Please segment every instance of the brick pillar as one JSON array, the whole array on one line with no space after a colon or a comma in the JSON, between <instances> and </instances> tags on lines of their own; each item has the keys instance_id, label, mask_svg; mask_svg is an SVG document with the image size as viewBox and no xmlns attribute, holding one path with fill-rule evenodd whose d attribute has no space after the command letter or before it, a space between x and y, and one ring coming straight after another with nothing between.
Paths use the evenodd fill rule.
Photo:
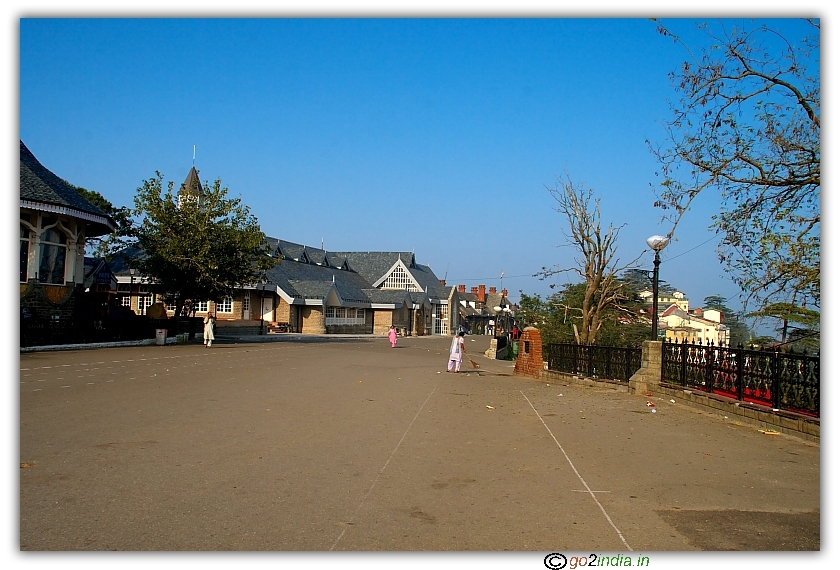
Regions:
<instances>
[{"instance_id":1,"label":"brick pillar","mask_svg":"<svg viewBox=\"0 0 840 570\"><path fill-rule=\"evenodd\" d=\"M515 374L539 378L543 369L542 341L540 330L533 327L526 327L523 331L518 341L519 345L519 352L517 360L515 364Z\"/></svg>"},{"instance_id":2,"label":"brick pillar","mask_svg":"<svg viewBox=\"0 0 840 570\"><path fill-rule=\"evenodd\" d=\"M641 367L629 380L629 392L636 394L645 394L651 392L661 381L661 365L662 345L662 341L645 341L642 348L642 358Z\"/></svg>"}]
</instances>

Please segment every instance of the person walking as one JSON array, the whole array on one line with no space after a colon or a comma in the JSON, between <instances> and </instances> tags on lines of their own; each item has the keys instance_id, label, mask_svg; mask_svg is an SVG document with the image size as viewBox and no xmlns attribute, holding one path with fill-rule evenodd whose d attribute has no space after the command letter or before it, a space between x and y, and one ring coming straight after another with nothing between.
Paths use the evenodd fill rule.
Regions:
<instances>
[{"instance_id":1,"label":"person walking","mask_svg":"<svg viewBox=\"0 0 840 570\"><path fill-rule=\"evenodd\" d=\"M397 346L397 331L394 325L391 325L389 330L388 332L388 336L391 343L391 347L394 348Z\"/></svg>"},{"instance_id":2,"label":"person walking","mask_svg":"<svg viewBox=\"0 0 840 570\"><path fill-rule=\"evenodd\" d=\"M464 341L464 331L460 331L454 336L450 350L450 356L447 368L447 372L452 372L453 368L455 373L459 373L464 352L466 353Z\"/></svg>"},{"instance_id":3,"label":"person walking","mask_svg":"<svg viewBox=\"0 0 840 570\"><path fill-rule=\"evenodd\" d=\"M212 344L213 340L215 340L214 333L214 325L216 320L214 316L208 313L204 319L204 336L203 334L205 348L210 348Z\"/></svg>"}]
</instances>

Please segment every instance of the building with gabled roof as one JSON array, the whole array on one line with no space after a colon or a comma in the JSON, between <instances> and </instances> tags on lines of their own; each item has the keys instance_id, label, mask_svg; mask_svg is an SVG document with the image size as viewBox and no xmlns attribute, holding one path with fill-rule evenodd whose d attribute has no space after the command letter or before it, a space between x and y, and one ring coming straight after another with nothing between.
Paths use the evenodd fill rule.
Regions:
<instances>
[{"instance_id":1,"label":"building with gabled roof","mask_svg":"<svg viewBox=\"0 0 840 570\"><path fill-rule=\"evenodd\" d=\"M62 323L70 323L82 309L80 305L88 276L85 265L85 245L88 238L104 235L115 231L116 225L109 216L79 193L74 186L42 165L21 140L20 149L20 298L22 337L25 333L24 327L37 321L59 329Z\"/></svg>"},{"instance_id":2,"label":"building with gabled roof","mask_svg":"<svg viewBox=\"0 0 840 570\"><path fill-rule=\"evenodd\" d=\"M203 301L196 304L196 315L215 314L220 335L227 329L246 334L263 330L321 334L328 333L385 334L392 325L409 335L449 334L456 316L448 308L453 305L454 287L447 288L436 276L429 266L416 263L414 252L334 252L272 237L267 237L268 254L279 259L279 263L265 273L259 283L244 284L229 298L219 302ZM123 259L116 258L111 264L122 296L122 304L141 314L156 301L154 285L147 277L130 274L131 258L142 255L141 251L129 248ZM200 188L197 170L192 167L177 197L182 200ZM170 302L167 307L171 315L175 305Z\"/></svg>"}]
</instances>

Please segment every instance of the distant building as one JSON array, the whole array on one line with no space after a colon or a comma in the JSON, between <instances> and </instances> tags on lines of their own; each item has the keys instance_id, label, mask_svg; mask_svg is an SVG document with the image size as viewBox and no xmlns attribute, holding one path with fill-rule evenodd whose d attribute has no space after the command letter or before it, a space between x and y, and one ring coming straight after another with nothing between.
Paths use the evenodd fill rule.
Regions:
<instances>
[{"instance_id":1,"label":"distant building","mask_svg":"<svg viewBox=\"0 0 840 570\"><path fill-rule=\"evenodd\" d=\"M679 291L667 292L659 291L658 308L660 316L668 306L675 305L684 311L689 311L689 301L683 292ZM653 306L653 293L649 289L639 292L639 296L645 304Z\"/></svg>"},{"instance_id":2,"label":"distant building","mask_svg":"<svg viewBox=\"0 0 840 570\"><path fill-rule=\"evenodd\" d=\"M449 309L455 303L455 289L440 281L429 266L417 263L413 252L335 252L268 237L269 254L282 261L266 272L264 283L245 284L235 290L231 296L218 302L198 301L196 315L215 314L219 333L255 334L261 329L270 332L294 332L306 334L385 334L392 325L405 335L449 335L458 316ZM136 248L129 248L109 264L116 278L120 304L143 315L154 302L163 300L170 316L174 315L174 301L157 295L153 280L132 270L132 262L144 254ZM179 192L179 202L188 199L200 188L198 172L192 168Z\"/></svg>"},{"instance_id":3,"label":"distant building","mask_svg":"<svg viewBox=\"0 0 840 570\"><path fill-rule=\"evenodd\" d=\"M662 314L660 318L660 330L664 330L666 340L673 342L696 342L707 344L711 342L717 345L723 344L729 345L729 326L722 324L722 315L719 311L712 309L703 310L698 308L687 312L675 304L671 304Z\"/></svg>"}]
</instances>

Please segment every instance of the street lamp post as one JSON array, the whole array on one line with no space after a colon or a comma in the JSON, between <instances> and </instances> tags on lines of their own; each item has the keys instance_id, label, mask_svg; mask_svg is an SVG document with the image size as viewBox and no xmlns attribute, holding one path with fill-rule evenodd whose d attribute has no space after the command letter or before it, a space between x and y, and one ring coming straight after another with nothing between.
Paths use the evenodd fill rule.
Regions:
<instances>
[{"instance_id":1,"label":"street lamp post","mask_svg":"<svg viewBox=\"0 0 840 570\"><path fill-rule=\"evenodd\" d=\"M499 316L502 311L502 307L497 305L493 309L495 314L495 318L493 328L493 336L496 337L498 336L499 322Z\"/></svg>"},{"instance_id":2,"label":"street lamp post","mask_svg":"<svg viewBox=\"0 0 840 570\"><path fill-rule=\"evenodd\" d=\"M261 295L260 299L261 299L259 310L261 315L260 335L264 335L264 296L265 288L267 281L266 277L262 277L260 281L262 287L261 291Z\"/></svg>"},{"instance_id":3,"label":"street lamp post","mask_svg":"<svg viewBox=\"0 0 840 570\"><path fill-rule=\"evenodd\" d=\"M653 278L653 300L651 340L658 341L658 293L659 267L661 263L660 255L660 251L666 247L670 239L659 235L650 236L646 241L647 245L655 251Z\"/></svg>"},{"instance_id":4,"label":"street lamp post","mask_svg":"<svg viewBox=\"0 0 840 570\"><path fill-rule=\"evenodd\" d=\"M136 272L136 268L129 268L130 280L130 285L129 296L130 300L129 307L133 312L133 289L134 277Z\"/></svg>"}]
</instances>

